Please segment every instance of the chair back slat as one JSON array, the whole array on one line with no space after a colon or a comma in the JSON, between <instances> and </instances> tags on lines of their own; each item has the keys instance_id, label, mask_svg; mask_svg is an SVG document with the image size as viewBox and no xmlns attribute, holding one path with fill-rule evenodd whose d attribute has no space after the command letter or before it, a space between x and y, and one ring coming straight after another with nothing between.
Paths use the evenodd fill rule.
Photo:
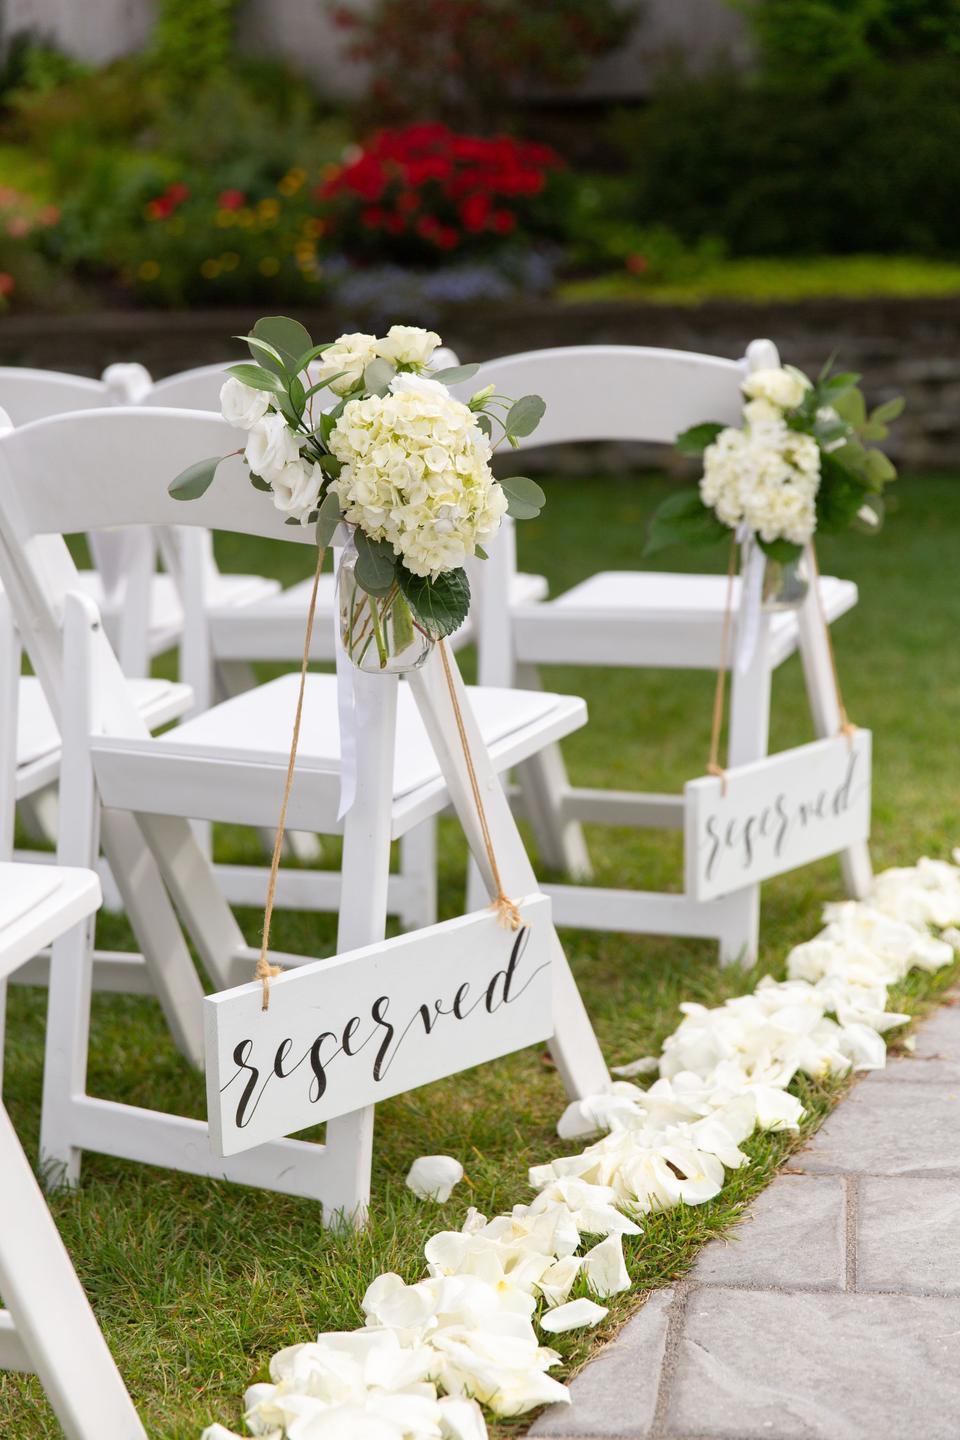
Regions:
<instances>
[{"instance_id":1,"label":"chair back slat","mask_svg":"<svg viewBox=\"0 0 960 1440\"><path fill-rule=\"evenodd\" d=\"M486 384L495 383L499 392L514 398L531 392L540 395L546 402L546 414L534 434L521 440L522 448L578 441L635 441L673 443L679 433L694 424L709 420L736 424L742 403L740 387L746 371L744 362L680 351L624 346L588 345L526 352L485 362L473 379L457 387L455 393L465 399Z\"/></svg>"},{"instance_id":2,"label":"chair back slat","mask_svg":"<svg viewBox=\"0 0 960 1440\"><path fill-rule=\"evenodd\" d=\"M17 427L64 412L102 408L113 403L112 393L102 381L68 373L20 367L0 367L0 405Z\"/></svg>"},{"instance_id":3,"label":"chair back slat","mask_svg":"<svg viewBox=\"0 0 960 1440\"><path fill-rule=\"evenodd\" d=\"M236 361L226 360L221 363L202 366L183 371L156 381L141 402L152 407L185 408L220 412L220 391L227 377L227 368Z\"/></svg>"}]
</instances>

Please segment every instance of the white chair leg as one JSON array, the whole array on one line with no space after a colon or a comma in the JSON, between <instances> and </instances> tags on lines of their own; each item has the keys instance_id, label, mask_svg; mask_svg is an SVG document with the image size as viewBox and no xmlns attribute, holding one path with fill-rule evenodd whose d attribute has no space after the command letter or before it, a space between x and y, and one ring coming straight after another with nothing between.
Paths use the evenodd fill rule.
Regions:
<instances>
[{"instance_id":1,"label":"white chair leg","mask_svg":"<svg viewBox=\"0 0 960 1440\"><path fill-rule=\"evenodd\" d=\"M589 881L593 873L588 849L580 821L563 818L563 799L571 790L560 746L552 743L517 767L517 777L523 797L525 811L533 829L542 863L548 868L562 870L574 880ZM516 674L517 688L537 691L542 688L539 673L535 666L518 664Z\"/></svg>"},{"instance_id":2,"label":"white chair leg","mask_svg":"<svg viewBox=\"0 0 960 1440\"><path fill-rule=\"evenodd\" d=\"M841 724L841 715L823 614L813 587L816 582L812 579L810 589L798 613L799 631L799 647L809 705L816 734L822 738L837 735ZM871 891L873 880L872 867L868 843L860 842L841 853L841 866L846 889L853 898L862 899ZM808 569L813 577L817 572L808 555Z\"/></svg>"},{"instance_id":3,"label":"white chair leg","mask_svg":"<svg viewBox=\"0 0 960 1440\"><path fill-rule=\"evenodd\" d=\"M424 667L413 674L409 681L471 850L485 876L489 896L493 896L493 881L480 828L466 763L458 738L456 722L440 655L435 654ZM554 929L553 942L554 990L554 1035L549 1046L568 1094L572 1099L602 1092L609 1087L609 1076L600 1048L559 939ZM448 653L454 687L466 728L502 883L510 896L518 898L537 892L539 887L506 796L484 744L453 655Z\"/></svg>"},{"instance_id":4,"label":"white chair leg","mask_svg":"<svg viewBox=\"0 0 960 1440\"><path fill-rule=\"evenodd\" d=\"M761 758L768 753L772 671L770 663L769 616L761 613L754 651L748 669L740 673L733 664L730 671L730 714L727 764L732 768ZM731 902L720 941L719 963L754 963L758 955L760 924L760 885L747 886L729 898Z\"/></svg>"},{"instance_id":5,"label":"white chair leg","mask_svg":"<svg viewBox=\"0 0 960 1440\"><path fill-rule=\"evenodd\" d=\"M437 873L436 818L431 818L417 826L401 838L399 844L403 902L399 917L402 926L409 930L424 928L436 923L438 906Z\"/></svg>"},{"instance_id":6,"label":"white chair leg","mask_svg":"<svg viewBox=\"0 0 960 1440\"><path fill-rule=\"evenodd\" d=\"M0 1367L35 1369L67 1440L145 1440L145 1433L6 1113L0 1106L0 1288L14 1327L13 1336L5 1325L0 1330Z\"/></svg>"},{"instance_id":7,"label":"white chair leg","mask_svg":"<svg viewBox=\"0 0 960 1440\"><path fill-rule=\"evenodd\" d=\"M17 775L17 736L21 658L20 646L7 599L0 590L0 861L7 861L13 858ZM2 1092L7 981L5 977L0 980L0 1097Z\"/></svg>"},{"instance_id":8,"label":"white chair leg","mask_svg":"<svg viewBox=\"0 0 960 1440\"><path fill-rule=\"evenodd\" d=\"M354 803L344 820L341 903L336 947L340 953L382 940L385 936L390 855L390 820L393 786L393 768L398 680L357 673L353 675L357 737L357 789ZM325 1198L324 1217L326 1222L362 1224L368 1208L373 1150L374 1107L368 1107L327 1122L325 1143L337 1162L329 1199Z\"/></svg>"}]
</instances>

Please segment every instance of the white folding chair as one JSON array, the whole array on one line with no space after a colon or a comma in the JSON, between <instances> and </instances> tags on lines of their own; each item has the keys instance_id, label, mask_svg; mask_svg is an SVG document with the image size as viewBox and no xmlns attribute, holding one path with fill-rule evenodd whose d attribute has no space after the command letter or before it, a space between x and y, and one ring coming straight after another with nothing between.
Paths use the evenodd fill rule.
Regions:
<instances>
[{"instance_id":1,"label":"white folding chair","mask_svg":"<svg viewBox=\"0 0 960 1440\"><path fill-rule=\"evenodd\" d=\"M168 892L217 986L250 978L258 952L247 945L189 825L192 818L268 827L279 815L297 679L291 674L227 701L153 738L133 707L92 602L81 591L61 533L128 524L167 525L178 522L310 544L310 532L286 526L268 499L252 489L239 459L225 461L208 493L185 507L168 496L167 483L199 455L235 453L239 437L221 418L196 412L135 408L55 417L0 436L0 571L30 657L64 734L61 786L61 857L70 864L95 861L99 836L126 898L135 934L154 919L135 903L146 886L151 904L162 894L159 921L172 922ZM340 767L336 677L325 673L308 676L301 753L287 819L297 829L344 835L338 947L345 950L384 937L390 842L454 802L474 847L481 848L464 761L436 758L443 701L434 660L408 684L356 673L358 773L364 781L343 822L338 819ZM368 1196L372 1138L372 1111L328 1122L325 1145L285 1139L225 1160L212 1155L205 1123L88 1096L85 1087L91 961L87 936L72 936L53 947L42 1128L42 1154L76 1181L83 1148L319 1198L327 1212L362 1213ZM536 882L495 776L585 723L584 702L567 697L490 689L474 691L479 776L506 886L516 894L530 893ZM559 944L554 970L557 1064L572 1094L603 1089L607 1072ZM201 991L178 931L167 978L191 992L198 1025ZM273 955L278 964L299 964L299 957Z\"/></svg>"},{"instance_id":2,"label":"white folding chair","mask_svg":"<svg viewBox=\"0 0 960 1440\"><path fill-rule=\"evenodd\" d=\"M178 577L186 618L181 645L180 678L193 689L197 712L226 696L239 694L255 685L252 662L299 663L312 582L311 578L267 594L244 597L224 596L209 532L194 528L158 532L168 569ZM401 845L398 870L391 882L390 909L407 929L430 924L436 917L436 852L435 823L431 821L406 835ZM228 361L181 372L158 381L142 396L142 404L217 411L228 365ZM336 909L339 877L329 872L305 882L302 873L288 868L281 873L277 893L281 905L325 910ZM218 878L228 899L237 904L263 904L268 876L263 866L218 866ZM335 583L332 572L320 577L311 654L315 661L333 662ZM517 573L510 582L513 602L530 603L547 595L545 577ZM444 348L434 353L434 369L458 364L456 353ZM301 858L310 859L309 837L292 834L291 846ZM474 638L469 620L450 642L458 649ZM471 578L475 583L477 566L471 566Z\"/></svg>"},{"instance_id":3,"label":"white folding chair","mask_svg":"<svg viewBox=\"0 0 960 1440\"><path fill-rule=\"evenodd\" d=\"M5 1109L0 1102L0 1291L8 1309L0 1309L0 1369L36 1372L67 1440L146 1440L144 1431ZM24 961L93 914L101 898L98 877L89 870L0 863L0 985Z\"/></svg>"},{"instance_id":4,"label":"white folding chair","mask_svg":"<svg viewBox=\"0 0 960 1440\"><path fill-rule=\"evenodd\" d=\"M509 578L517 566L513 527L505 525L493 547L478 603L481 684L536 686L538 666L547 664L717 670L728 583L724 576L643 572L599 572L547 603L508 605ZM535 391L546 400L546 414L537 432L521 446L549 446L572 441L640 441L670 444L689 426L708 421L739 425L743 401L740 385L749 370L779 365L776 349L770 341L755 341L741 362L697 354L639 347L585 346L529 352L486 362L468 389L495 382L499 391L516 395ZM585 789L570 785L558 746L539 753L518 772L524 810L533 825L543 862L584 882L593 877L582 822L649 828L683 828L683 796ZM629 891L580 884L543 887L553 896L556 921L574 927L717 938L722 961L756 958L759 929L759 886L699 904L684 895ZM772 671L799 648L817 735L836 734L839 720L828 649L813 589L799 612L762 613L749 667L731 672L728 764L737 766L767 754ZM857 589L853 582L824 576L820 592L826 620L832 622L856 605ZM845 880L853 894L864 894L871 884L869 856L865 844L843 854ZM740 584L735 582L734 607L739 610Z\"/></svg>"}]
</instances>

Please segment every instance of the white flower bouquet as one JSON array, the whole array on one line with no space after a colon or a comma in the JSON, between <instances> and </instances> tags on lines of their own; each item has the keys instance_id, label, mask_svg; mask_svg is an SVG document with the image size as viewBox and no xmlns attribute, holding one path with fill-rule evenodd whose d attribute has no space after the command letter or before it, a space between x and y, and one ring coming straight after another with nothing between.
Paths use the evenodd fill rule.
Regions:
<instances>
[{"instance_id":1,"label":"white flower bouquet","mask_svg":"<svg viewBox=\"0 0 960 1440\"><path fill-rule=\"evenodd\" d=\"M897 475L888 457L869 443L887 438L888 426L903 410L903 399L891 400L868 415L857 374L831 374L828 364L815 383L794 367L763 369L750 374L744 382L743 424L740 429L713 423L697 425L677 438L681 454L703 454L703 474L697 491L673 495L659 507L651 521L647 553L675 544L710 544L739 529L752 534L770 559L786 564L795 560L816 531L837 531L859 521L867 529L878 529L883 517L883 490Z\"/></svg>"},{"instance_id":2,"label":"white flower bouquet","mask_svg":"<svg viewBox=\"0 0 960 1440\"><path fill-rule=\"evenodd\" d=\"M477 365L430 370L441 337L418 327L394 325L384 338L357 332L317 346L301 323L283 316L261 319L247 338L253 361L232 366L220 395L223 416L249 434L243 454L253 486L269 494L290 525L315 525L318 546L325 550L341 524L350 538L352 578L361 593L361 604L351 603L346 639L362 643L352 657L370 654L380 669L387 668L391 643L402 645L418 631L429 643L456 630L469 612L469 585L462 565L470 555L486 558L481 543L495 534L505 512L522 519L537 516L545 500L541 487L525 476L496 481L489 462L497 443L514 445L535 429L545 409L539 396L526 396L513 403L487 387L465 403L455 398L447 386L470 379ZM210 486L221 457L195 463L171 484L171 495L184 500L196 498Z\"/></svg>"}]
</instances>

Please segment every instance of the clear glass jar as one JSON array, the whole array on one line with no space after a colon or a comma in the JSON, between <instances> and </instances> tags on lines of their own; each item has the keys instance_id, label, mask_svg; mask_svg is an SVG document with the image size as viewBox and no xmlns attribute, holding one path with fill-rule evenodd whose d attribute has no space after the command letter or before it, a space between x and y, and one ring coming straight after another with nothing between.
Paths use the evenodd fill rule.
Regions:
<instances>
[{"instance_id":1,"label":"clear glass jar","mask_svg":"<svg viewBox=\"0 0 960 1440\"><path fill-rule=\"evenodd\" d=\"M414 620L407 601L396 586L384 596L373 596L358 585L356 578L356 553L348 551L341 559L337 575L338 620L342 642L347 655L361 671L380 674L405 674L417 669L427 660L435 642Z\"/></svg>"},{"instance_id":2,"label":"clear glass jar","mask_svg":"<svg viewBox=\"0 0 960 1440\"><path fill-rule=\"evenodd\" d=\"M794 561L780 562L767 558L764 573L762 596L762 603L764 611L775 612L796 609L804 602L809 589L809 578L805 556L801 555Z\"/></svg>"}]
</instances>

